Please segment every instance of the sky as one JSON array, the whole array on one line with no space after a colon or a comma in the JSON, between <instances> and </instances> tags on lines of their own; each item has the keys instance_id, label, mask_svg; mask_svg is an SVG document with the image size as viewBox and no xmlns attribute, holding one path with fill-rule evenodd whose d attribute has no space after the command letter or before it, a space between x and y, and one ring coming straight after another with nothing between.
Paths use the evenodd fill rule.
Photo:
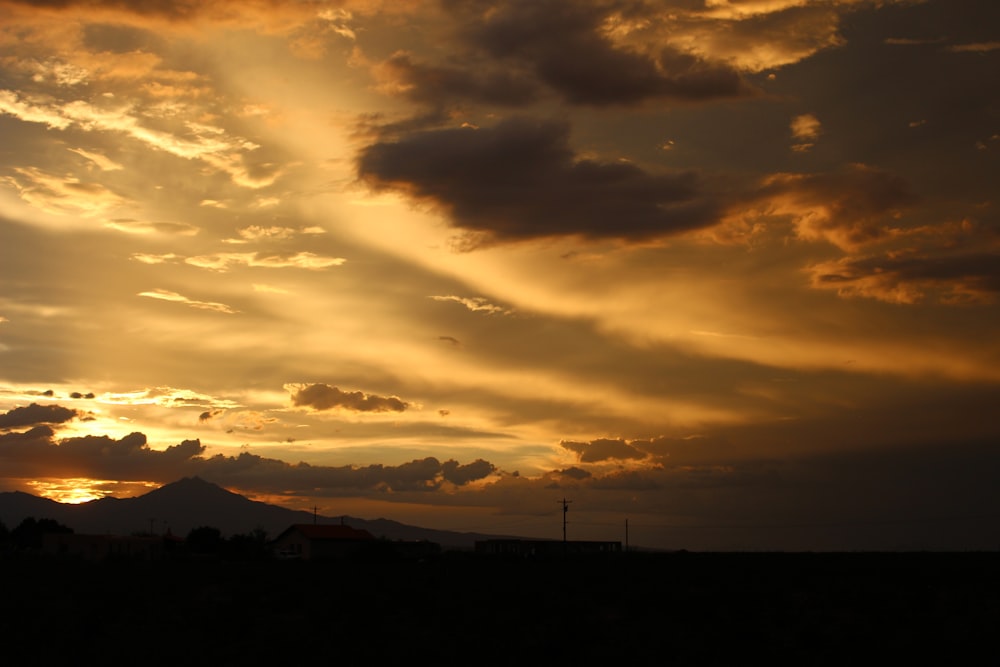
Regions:
<instances>
[{"instance_id":1,"label":"sky","mask_svg":"<svg viewBox=\"0 0 1000 667\"><path fill-rule=\"evenodd\" d=\"M0 0L0 491L24 491L66 502L133 496L194 474L257 500L332 516L383 517L432 528L561 539L565 499L568 539L615 540L658 549L723 550L997 549L1000 545L1000 190L1000 5L993 0L214 0L210 1Z\"/></svg>"}]
</instances>

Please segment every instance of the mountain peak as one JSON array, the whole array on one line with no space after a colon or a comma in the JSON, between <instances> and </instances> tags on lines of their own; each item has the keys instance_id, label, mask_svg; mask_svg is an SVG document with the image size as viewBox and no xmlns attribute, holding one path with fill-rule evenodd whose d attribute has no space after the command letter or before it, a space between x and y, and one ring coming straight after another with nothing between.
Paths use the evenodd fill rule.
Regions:
<instances>
[{"instance_id":1,"label":"mountain peak","mask_svg":"<svg viewBox=\"0 0 1000 667\"><path fill-rule=\"evenodd\" d=\"M155 494L168 494L172 495L177 493L192 494L205 494L209 493L218 494L221 492L230 495L237 495L216 484L197 476L185 477L173 482L166 484L144 495L149 496Z\"/></svg>"},{"instance_id":2,"label":"mountain peak","mask_svg":"<svg viewBox=\"0 0 1000 667\"><path fill-rule=\"evenodd\" d=\"M139 505L153 508L166 507L177 507L206 509L214 507L237 508L255 503L245 497L199 477L186 477L158 488L145 494L131 499Z\"/></svg>"},{"instance_id":3,"label":"mountain peak","mask_svg":"<svg viewBox=\"0 0 1000 667\"><path fill-rule=\"evenodd\" d=\"M173 487L203 487L211 487L222 488L217 485L206 480L198 476L193 476L189 477L185 477L170 483L164 485L160 488Z\"/></svg>"},{"instance_id":4,"label":"mountain peak","mask_svg":"<svg viewBox=\"0 0 1000 667\"><path fill-rule=\"evenodd\" d=\"M183 486L218 486L198 476L192 476L190 477L185 477L170 483L163 485L166 486L174 487Z\"/></svg>"}]
</instances>

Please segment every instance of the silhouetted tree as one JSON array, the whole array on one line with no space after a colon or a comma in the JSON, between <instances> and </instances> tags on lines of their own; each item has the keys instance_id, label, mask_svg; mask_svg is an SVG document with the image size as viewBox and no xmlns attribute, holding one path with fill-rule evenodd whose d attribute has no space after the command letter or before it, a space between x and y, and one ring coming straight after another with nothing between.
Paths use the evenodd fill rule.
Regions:
<instances>
[{"instance_id":1,"label":"silhouetted tree","mask_svg":"<svg viewBox=\"0 0 1000 667\"><path fill-rule=\"evenodd\" d=\"M208 526L201 526L191 530L185 539L185 543L189 551L194 554L220 554L223 544L223 540L221 535L221 531L217 528Z\"/></svg>"},{"instance_id":2,"label":"silhouetted tree","mask_svg":"<svg viewBox=\"0 0 1000 667\"><path fill-rule=\"evenodd\" d=\"M10 539L15 549L41 549L44 533L73 533L73 529L59 523L53 519L45 518L37 520L33 517L26 517L10 534Z\"/></svg>"},{"instance_id":3,"label":"silhouetted tree","mask_svg":"<svg viewBox=\"0 0 1000 667\"><path fill-rule=\"evenodd\" d=\"M227 542L226 552L229 557L241 560L261 560L269 556L266 531L259 527L247 534L238 534L231 536Z\"/></svg>"}]
</instances>

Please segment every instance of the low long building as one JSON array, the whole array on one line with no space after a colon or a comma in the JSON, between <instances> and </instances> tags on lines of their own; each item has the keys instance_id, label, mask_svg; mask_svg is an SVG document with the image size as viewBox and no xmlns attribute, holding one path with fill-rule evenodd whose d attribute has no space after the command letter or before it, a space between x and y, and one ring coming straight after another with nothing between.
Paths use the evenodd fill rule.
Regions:
<instances>
[{"instance_id":1,"label":"low long building","mask_svg":"<svg viewBox=\"0 0 1000 667\"><path fill-rule=\"evenodd\" d=\"M622 552L621 542L613 541L568 541L513 539L490 539L475 542L475 550L477 554L500 556L512 556L529 558L534 557L553 557L567 555L593 555L614 554Z\"/></svg>"}]
</instances>

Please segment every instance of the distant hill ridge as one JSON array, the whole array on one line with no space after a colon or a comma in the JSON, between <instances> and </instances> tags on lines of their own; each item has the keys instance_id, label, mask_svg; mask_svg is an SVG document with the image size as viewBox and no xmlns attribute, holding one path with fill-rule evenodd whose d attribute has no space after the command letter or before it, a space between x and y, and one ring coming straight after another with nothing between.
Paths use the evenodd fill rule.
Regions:
<instances>
[{"instance_id":1,"label":"distant hill ridge","mask_svg":"<svg viewBox=\"0 0 1000 667\"><path fill-rule=\"evenodd\" d=\"M80 504L67 504L21 492L0 492L0 520L11 530L27 517L54 519L81 534L113 534L126 535L140 533L164 534L168 532L184 538L195 527L211 526L219 529L225 535L246 534L261 527L271 539L292 524L318 521L324 523L343 522L348 525L366 530L376 537L394 540L431 540L446 548L471 549L476 541L504 536L437 530L408 525L386 519L368 520L350 517L316 517L310 512L293 510L249 499L198 477L188 477L168 484L140 496L129 498L108 497Z\"/></svg>"}]
</instances>

